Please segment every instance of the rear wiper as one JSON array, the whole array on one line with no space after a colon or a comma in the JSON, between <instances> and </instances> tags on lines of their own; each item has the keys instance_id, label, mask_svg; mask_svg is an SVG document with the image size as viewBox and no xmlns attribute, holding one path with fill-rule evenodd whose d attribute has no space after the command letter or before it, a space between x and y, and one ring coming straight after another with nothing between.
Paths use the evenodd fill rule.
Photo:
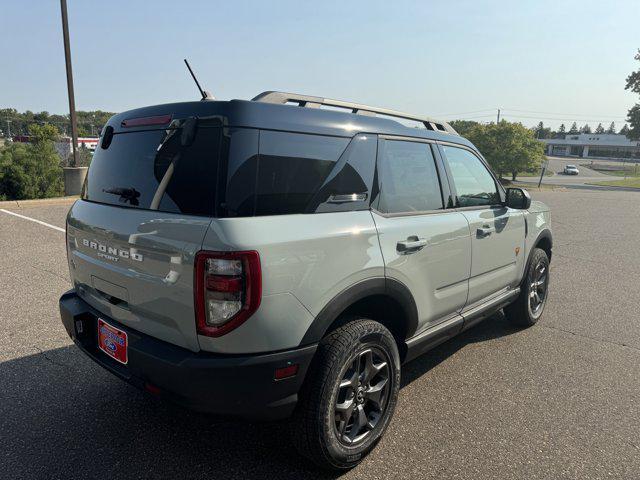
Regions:
<instances>
[{"instance_id":1,"label":"rear wiper","mask_svg":"<svg viewBox=\"0 0 640 480\"><path fill-rule=\"evenodd\" d=\"M119 201L125 202L129 201L130 204L136 206L139 204L138 198L140 197L140 193L132 187L131 188L123 187L113 187L115 188L103 189L101 190L106 193L117 195L120 197Z\"/></svg>"}]
</instances>

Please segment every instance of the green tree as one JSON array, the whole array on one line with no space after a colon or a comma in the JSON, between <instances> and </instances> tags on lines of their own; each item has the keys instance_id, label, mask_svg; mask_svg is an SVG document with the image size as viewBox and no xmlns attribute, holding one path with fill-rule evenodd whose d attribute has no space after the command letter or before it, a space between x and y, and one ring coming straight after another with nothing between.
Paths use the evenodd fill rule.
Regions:
<instances>
[{"instance_id":1,"label":"green tree","mask_svg":"<svg viewBox=\"0 0 640 480\"><path fill-rule=\"evenodd\" d=\"M580 130L580 134L581 133L589 134L592 133L591 126L590 128L589 124L585 124Z\"/></svg>"},{"instance_id":2,"label":"green tree","mask_svg":"<svg viewBox=\"0 0 640 480\"><path fill-rule=\"evenodd\" d=\"M607 130L606 131L607 134L615 134L616 132L615 122L611 122L611 123Z\"/></svg>"},{"instance_id":3,"label":"green tree","mask_svg":"<svg viewBox=\"0 0 640 480\"><path fill-rule=\"evenodd\" d=\"M56 127L50 124L46 123L42 125L37 124L33 124L29 126L29 134L31 138L31 143L35 144L45 142L55 142L59 137L59 133Z\"/></svg>"},{"instance_id":4,"label":"green tree","mask_svg":"<svg viewBox=\"0 0 640 480\"><path fill-rule=\"evenodd\" d=\"M28 129L34 140L28 144L18 142L7 145L0 154L0 197L16 200L34 198L42 198L63 195L62 171L59 157L54 148L53 141L57 135L57 129L50 125L41 125L34 124Z\"/></svg>"},{"instance_id":5,"label":"green tree","mask_svg":"<svg viewBox=\"0 0 640 480\"><path fill-rule=\"evenodd\" d=\"M599 123L595 130L596 135L597 134L601 134L605 133L605 130L602 124L603 123Z\"/></svg>"},{"instance_id":6,"label":"green tree","mask_svg":"<svg viewBox=\"0 0 640 480\"><path fill-rule=\"evenodd\" d=\"M486 125L476 125L467 133L466 137L478 147L494 170L501 177L509 173L514 181L518 173L526 171L536 171L544 159L544 144L536 139L533 132L519 123L502 121L497 124L493 123Z\"/></svg>"},{"instance_id":7,"label":"green tree","mask_svg":"<svg viewBox=\"0 0 640 480\"><path fill-rule=\"evenodd\" d=\"M10 123L11 135L27 135L29 130L29 126L34 123L41 125L47 123L55 126L60 134L71 135L70 123L68 115L54 114L44 111L35 113L30 111L20 112L12 108L0 109L0 122L5 130L9 119ZM113 113L97 110L95 111L77 111L79 136L98 136L101 130Z\"/></svg>"},{"instance_id":8,"label":"green tree","mask_svg":"<svg viewBox=\"0 0 640 480\"><path fill-rule=\"evenodd\" d=\"M573 135L574 134L578 134L579 132L576 122L573 122L568 133Z\"/></svg>"},{"instance_id":9,"label":"green tree","mask_svg":"<svg viewBox=\"0 0 640 480\"><path fill-rule=\"evenodd\" d=\"M467 120L454 120L448 123L461 135L464 136L475 126L478 125L478 122Z\"/></svg>"},{"instance_id":10,"label":"green tree","mask_svg":"<svg viewBox=\"0 0 640 480\"><path fill-rule=\"evenodd\" d=\"M623 126L618 133L621 135L628 135L629 131L629 128L627 124L624 124Z\"/></svg>"},{"instance_id":11,"label":"green tree","mask_svg":"<svg viewBox=\"0 0 640 480\"><path fill-rule=\"evenodd\" d=\"M557 132L556 133L555 138L565 138L566 130L564 123L560 125Z\"/></svg>"},{"instance_id":12,"label":"green tree","mask_svg":"<svg viewBox=\"0 0 640 480\"><path fill-rule=\"evenodd\" d=\"M551 138L553 133L550 128L544 127L544 125L542 121L540 121L538 125L534 128L534 134L537 139L542 139Z\"/></svg>"},{"instance_id":13,"label":"green tree","mask_svg":"<svg viewBox=\"0 0 640 480\"><path fill-rule=\"evenodd\" d=\"M636 103L628 112L627 117L630 127L626 134L629 139L640 140L640 103ZM640 94L640 69L633 72L627 77L625 89L635 93ZM635 60L640 61L640 48L634 58Z\"/></svg>"},{"instance_id":14,"label":"green tree","mask_svg":"<svg viewBox=\"0 0 640 480\"><path fill-rule=\"evenodd\" d=\"M75 166L89 166L93 156L92 152L88 149L84 143L83 143L78 150L78 165Z\"/></svg>"}]
</instances>

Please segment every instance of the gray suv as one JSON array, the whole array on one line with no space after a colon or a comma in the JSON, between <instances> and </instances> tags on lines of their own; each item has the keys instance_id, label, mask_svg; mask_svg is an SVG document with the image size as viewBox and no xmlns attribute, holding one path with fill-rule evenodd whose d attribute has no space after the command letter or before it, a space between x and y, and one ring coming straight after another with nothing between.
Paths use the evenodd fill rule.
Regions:
<instances>
[{"instance_id":1,"label":"gray suv","mask_svg":"<svg viewBox=\"0 0 640 480\"><path fill-rule=\"evenodd\" d=\"M321 466L337 469L353 468L375 445L392 419L400 385L401 365L504 308L508 318L518 325L531 326L540 318L546 303L552 243L548 208L518 188L503 188L477 149L445 122L347 102L281 92L266 92L249 101L199 101L153 106L117 114L104 127L80 198L67 214L66 245L73 289L60 298L61 319L70 337L90 358L120 378L156 396L199 411L257 419L289 419L296 448Z\"/></svg>"}]
</instances>

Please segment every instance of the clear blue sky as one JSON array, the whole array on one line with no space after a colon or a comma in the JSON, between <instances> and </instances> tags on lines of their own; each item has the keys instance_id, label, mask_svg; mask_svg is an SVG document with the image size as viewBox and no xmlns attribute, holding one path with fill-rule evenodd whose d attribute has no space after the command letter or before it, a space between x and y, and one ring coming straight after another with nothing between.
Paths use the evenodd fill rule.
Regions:
<instances>
[{"instance_id":1,"label":"clear blue sky","mask_svg":"<svg viewBox=\"0 0 640 480\"><path fill-rule=\"evenodd\" d=\"M349 100L430 115L470 112L460 117L490 120L488 109L505 108L505 118L530 125L541 119L551 126L574 119L582 123L615 120L619 127L637 96L623 90L626 76L640 64L632 59L640 44L640 1L447 1L286 2L228 1L111 1L68 0L77 109L118 111L149 104L196 99L197 91L181 61L187 56L203 84L219 99L250 98L263 90L284 90ZM68 112L59 1L55 0L3 0L0 12L0 43L3 54L0 71L0 106L60 113Z\"/></svg>"}]
</instances>

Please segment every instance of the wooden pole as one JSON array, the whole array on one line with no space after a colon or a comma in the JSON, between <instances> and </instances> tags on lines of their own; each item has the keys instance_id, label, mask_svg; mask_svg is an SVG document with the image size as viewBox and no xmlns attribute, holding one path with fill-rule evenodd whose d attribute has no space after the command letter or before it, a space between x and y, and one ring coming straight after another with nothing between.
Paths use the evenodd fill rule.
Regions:
<instances>
[{"instance_id":1,"label":"wooden pole","mask_svg":"<svg viewBox=\"0 0 640 480\"><path fill-rule=\"evenodd\" d=\"M66 0L60 0L61 5L62 23L65 56L66 70L68 93L70 116L72 136L72 143L73 161L71 166L78 166L78 158L77 145L78 141L77 128L77 120L75 106L74 92L70 46L68 23L67 7Z\"/></svg>"}]
</instances>

